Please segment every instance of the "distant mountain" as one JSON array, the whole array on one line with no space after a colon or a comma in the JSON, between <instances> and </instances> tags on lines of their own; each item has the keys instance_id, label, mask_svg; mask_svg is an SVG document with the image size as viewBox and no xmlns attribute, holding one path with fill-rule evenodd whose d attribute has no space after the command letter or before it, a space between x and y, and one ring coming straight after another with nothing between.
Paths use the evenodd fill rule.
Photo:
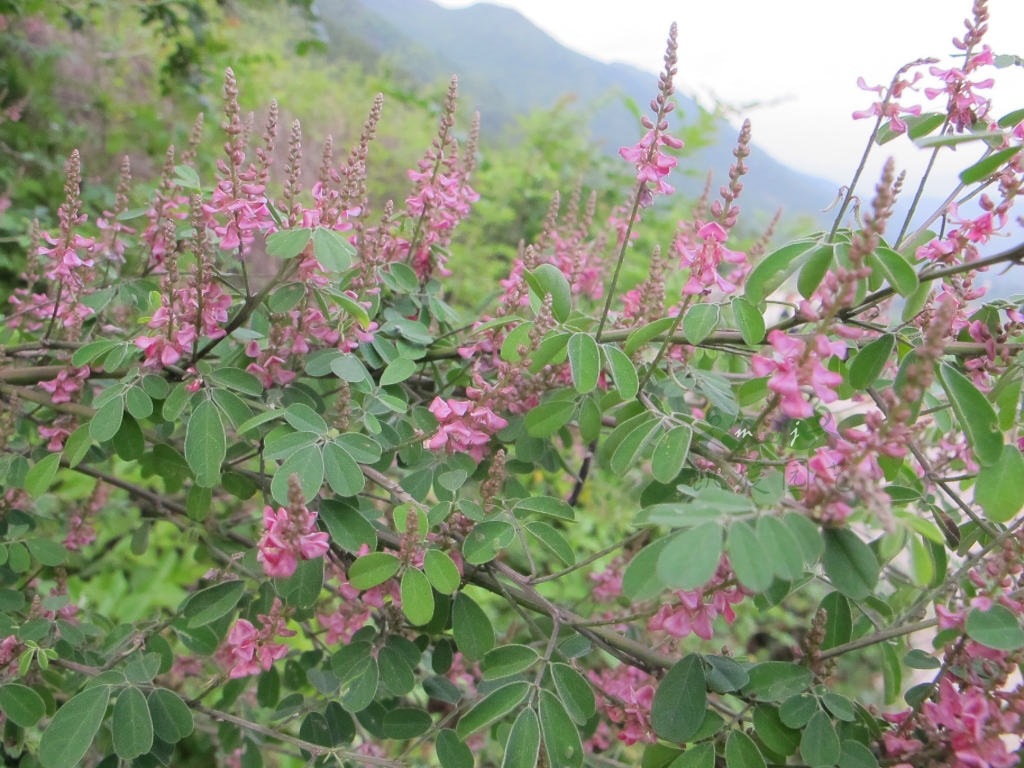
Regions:
<instances>
[{"instance_id":1,"label":"distant mountain","mask_svg":"<svg viewBox=\"0 0 1024 768\"><path fill-rule=\"evenodd\" d=\"M482 2L462 9L445 9L427 0L318 0L315 5L330 47L344 46L368 65L389 66L422 85L446 80L452 73L459 76L461 102L481 111L485 137L499 133L520 115L536 109L550 108L569 97L587 111L591 136L607 152L638 141L642 130L629 104L635 104L645 111L657 88L657 76L630 66L599 62L565 48L514 10ZM822 210L837 192L833 183L792 170L755 147L747 162L752 172L744 179L744 207L770 214L782 207L787 217L799 216L822 220ZM686 160L696 173L678 181L685 192L695 194L702 188L707 170L715 174L715 188L726 180L738 129L718 119L716 141ZM699 106L685 95L677 94L678 113L688 122L694 122L700 114Z\"/></svg>"}]
</instances>

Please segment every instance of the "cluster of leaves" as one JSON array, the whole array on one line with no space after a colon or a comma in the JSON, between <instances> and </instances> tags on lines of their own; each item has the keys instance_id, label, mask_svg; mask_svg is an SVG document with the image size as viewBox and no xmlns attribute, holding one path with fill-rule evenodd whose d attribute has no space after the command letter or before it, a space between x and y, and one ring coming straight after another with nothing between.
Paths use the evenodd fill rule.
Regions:
<instances>
[{"instance_id":1,"label":"cluster of leaves","mask_svg":"<svg viewBox=\"0 0 1024 768\"><path fill-rule=\"evenodd\" d=\"M929 232L881 239L896 181L885 178L866 221L811 234L744 265L720 245L732 226L747 143L742 138L723 203L704 208L677 239L693 280L666 302L662 255L620 310L617 280L624 260L643 260L628 234L674 159L658 155L672 73L667 62L652 133L624 155L640 157L624 230L597 233L596 202L549 211L516 259L493 314L466 313L448 304L443 263L466 199L471 162L456 151L452 93L404 213L370 214L364 164L377 112L346 162L325 169L309 197L300 194L297 126L279 189L269 181L272 129L261 144L240 127L233 79L227 80L226 157L215 174L195 156L171 163L146 209L128 209L126 197L92 223L79 212L77 155L70 161L60 230L39 239L29 258L39 283L16 293L0 336L0 671L5 755L42 768L70 768L87 758L104 765L281 764L580 766L591 758L680 767L873 766L896 757L912 765L975 758L1018 723L1021 692L1005 679L1024 649L1020 615L1021 339L1024 322L1012 304L971 304L969 276L987 266L1020 262L1022 246L981 259L971 248L1011 204L1022 174L1019 111L969 133L953 133L948 115L911 121L911 136L936 148L971 141L984 155L962 174L964 202L986 187L1002 196L960 227L962 261L933 262L927 251L958 244ZM774 608L801 622L799 646L772 657L726 627L736 613L743 628ZM953 742L949 723L923 727L917 717L950 710L953 686L999 710L977 726L978 744ZM605 518L593 487L637 499L635 515ZM261 258L274 263L274 276L255 285L246 267ZM779 295L795 282L791 318L772 319ZM595 288L593 259L610 251L613 265ZM883 691L842 666L877 669ZM876 708L903 700L907 708L891 723ZM743 275L741 295L719 295L721 286ZM939 625L933 644L921 649L917 633Z\"/></svg>"}]
</instances>

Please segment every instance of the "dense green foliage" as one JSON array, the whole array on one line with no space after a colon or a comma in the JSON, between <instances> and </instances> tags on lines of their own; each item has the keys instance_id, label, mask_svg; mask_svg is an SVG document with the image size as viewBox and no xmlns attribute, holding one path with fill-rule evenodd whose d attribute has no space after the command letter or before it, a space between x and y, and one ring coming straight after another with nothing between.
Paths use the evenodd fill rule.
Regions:
<instances>
[{"instance_id":1,"label":"dense green foliage","mask_svg":"<svg viewBox=\"0 0 1024 768\"><path fill-rule=\"evenodd\" d=\"M673 108L674 28L652 109L615 160L594 152L578 113L564 104L520 118L505 145L481 140L456 91L398 75L378 98L371 50L329 58L305 4L187 2L48 6L24 0L4 15L3 217L7 283L0 343L0 699L4 760L28 767L338 765L747 767L1018 764L1024 719L1021 405L1024 317L1017 302L985 301L973 278L987 267L1020 268L1024 246L982 252L1009 224L1024 172L1024 110L993 116L978 79L1000 60L983 47L985 3L976 4L956 65L930 73L939 82L927 112L901 103L907 72L879 91L869 149L895 139L966 157L955 201L917 230L893 218L893 196L916 190L889 163L859 217L848 216L860 169L831 226L774 246L741 215L751 131L744 124L718 196L679 202L669 181L704 128L677 130ZM217 102L204 123L180 117Z\"/></svg>"}]
</instances>

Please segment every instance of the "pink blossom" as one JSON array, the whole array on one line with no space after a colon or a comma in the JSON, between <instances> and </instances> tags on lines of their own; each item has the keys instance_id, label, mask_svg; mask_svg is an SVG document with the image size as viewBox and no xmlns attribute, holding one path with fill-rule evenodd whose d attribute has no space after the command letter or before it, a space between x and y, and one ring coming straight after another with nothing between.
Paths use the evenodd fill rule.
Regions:
<instances>
[{"instance_id":1,"label":"pink blossom","mask_svg":"<svg viewBox=\"0 0 1024 768\"><path fill-rule=\"evenodd\" d=\"M649 674L629 665L622 664L614 668L588 671L587 676L598 694L598 707L605 720L588 742L588 747L605 750L610 746L610 727L617 727L616 739L628 745L639 743L654 743L657 739L649 722L655 689L655 680Z\"/></svg>"},{"instance_id":2,"label":"pink blossom","mask_svg":"<svg viewBox=\"0 0 1024 768\"><path fill-rule=\"evenodd\" d=\"M472 401L455 399L445 400L436 396L428 408L439 422L438 431L424 441L424 447L432 451L444 451L448 453L466 453L478 462L483 460L487 446L492 436L507 426L508 422L485 406Z\"/></svg>"},{"instance_id":3,"label":"pink blossom","mask_svg":"<svg viewBox=\"0 0 1024 768\"><path fill-rule=\"evenodd\" d=\"M322 557L329 549L328 533L316 530L317 514L303 507L292 511L282 507L275 511L270 505L264 508L264 522L265 530L258 543L258 559L268 577L287 578L296 571L298 557L307 560Z\"/></svg>"},{"instance_id":4,"label":"pink blossom","mask_svg":"<svg viewBox=\"0 0 1024 768\"><path fill-rule=\"evenodd\" d=\"M723 245L728 237L728 231L716 221L710 221L699 226L694 233L686 228L681 229L673 244L680 258L681 265L689 270L688 280L682 291L683 295L707 295L716 287L724 293L731 294L737 289L736 281L746 270L742 268L734 269L727 278L720 274L719 267L724 262L739 265L747 263L745 253L730 250Z\"/></svg>"},{"instance_id":5,"label":"pink blossom","mask_svg":"<svg viewBox=\"0 0 1024 768\"><path fill-rule=\"evenodd\" d=\"M900 105L897 101L905 90L912 87L923 75L916 73L913 80L899 79L891 90L888 99L882 99L872 104L868 109L856 111L851 116L855 119L862 119L875 116L889 119L888 126L890 130L897 134L904 133L907 129L906 123L900 116L905 114L916 115L921 114L921 107L917 105L906 107ZM885 88L881 86L869 86L862 76L857 79L858 87L864 90L877 93L881 98L885 92Z\"/></svg>"},{"instance_id":6,"label":"pink blossom","mask_svg":"<svg viewBox=\"0 0 1024 768\"><path fill-rule=\"evenodd\" d=\"M818 398L827 403L837 400L835 389L842 383L842 376L822 366L822 360L834 356L842 357L845 353L845 345L838 341L832 341L822 335L815 337L813 346L808 346L805 341L776 329L770 332L767 337L775 353L773 357L754 355L751 360L751 368L757 376L770 376L768 388L780 396L781 409L788 417L804 419L812 417L814 410L803 394L803 387L809 387Z\"/></svg>"},{"instance_id":7,"label":"pink blossom","mask_svg":"<svg viewBox=\"0 0 1024 768\"><path fill-rule=\"evenodd\" d=\"M257 619L262 623L259 629L247 619L238 619L229 632L220 652L222 659L229 668L229 677L233 679L250 676L270 669L276 661L287 655L289 649L285 644L274 642L276 638L294 636L295 632L287 629L280 601L276 599L269 615L260 614Z\"/></svg>"},{"instance_id":8,"label":"pink blossom","mask_svg":"<svg viewBox=\"0 0 1024 768\"><path fill-rule=\"evenodd\" d=\"M660 147L665 146L677 149L683 146L682 141L652 127L634 146L620 148L619 153L625 160L634 164L637 170L636 180L643 185L640 207L648 207L652 202L655 194L671 195L675 190L667 181L667 177L677 164L677 159L661 151Z\"/></svg>"}]
</instances>

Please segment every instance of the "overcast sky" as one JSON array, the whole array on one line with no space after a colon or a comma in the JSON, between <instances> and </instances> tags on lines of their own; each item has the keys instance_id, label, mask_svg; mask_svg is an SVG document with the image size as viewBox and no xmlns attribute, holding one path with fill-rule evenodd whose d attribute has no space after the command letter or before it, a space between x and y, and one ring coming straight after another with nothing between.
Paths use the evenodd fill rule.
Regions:
<instances>
[{"instance_id":1,"label":"overcast sky","mask_svg":"<svg viewBox=\"0 0 1024 768\"><path fill-rule=\"evenodd\" d=\"M753 122L754 141L778 159L798 169L842 183L848 179L866 141L871 121L852 121L851 112L869 107L875 95L858 89L857 78L862 75L869 84L888 84L896 69L915 58L953 54L952 38L963 34L963 21L971 12L970 0L669 0L494 0L495 4L514 8L565 46L599 60L625 62L655 73L661 66L667 32L673 20L679 25L679 70L677 86L688 94L732 105ZM1024 56L1024 0L989 0L990 30L986 40L995 53ZM1024 105L1024 67L1001 71L993 97L996 117ZM896 152L899 165L912 171L925 152L912 149ZM472 0L434 0L450 8L471 5ZM963 168L970 149L962 149L956 159ZM950 165L944 178L951 178L955 170ZM885 158L878 155L877 168Z\"/></svg>"}]
</instances>

